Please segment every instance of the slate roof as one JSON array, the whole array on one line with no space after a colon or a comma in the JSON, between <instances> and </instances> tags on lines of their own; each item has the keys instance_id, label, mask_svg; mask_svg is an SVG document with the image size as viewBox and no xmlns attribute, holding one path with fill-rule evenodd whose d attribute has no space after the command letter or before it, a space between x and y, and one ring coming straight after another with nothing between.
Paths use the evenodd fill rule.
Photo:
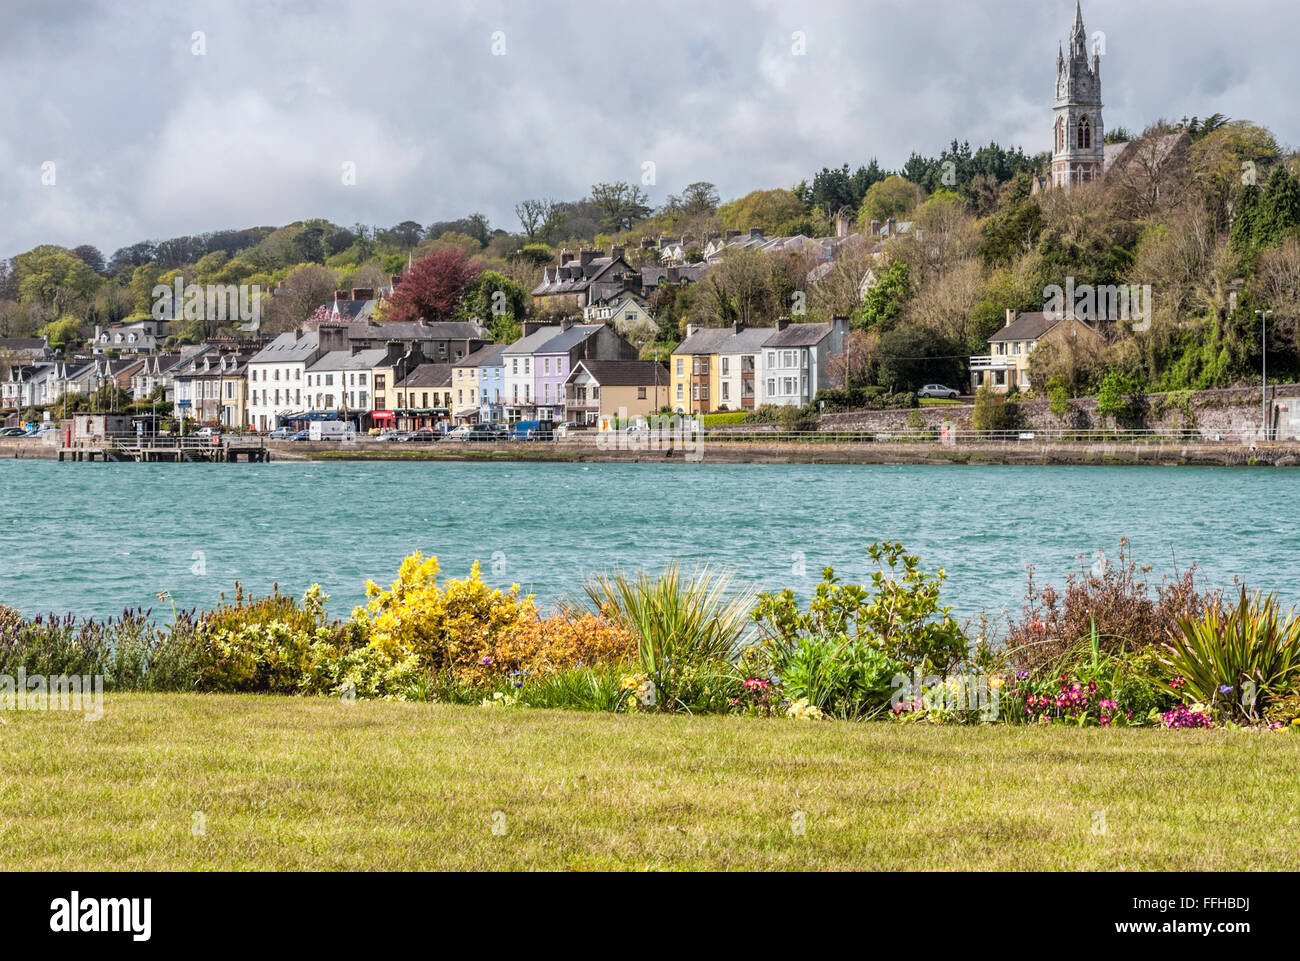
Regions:
<instances>
[{"instance_id":1,"label":"slate roof","mask_svg":"<svg viewBox=\"0 0 1300 961\"><path fill-rule=\"evenodd\" d=\"M794 348L815 346L833 331L833 325L829 323L801 323L788 325L784 330L777 330L762 346L769 348Z\"/></svg>"},{"instance_id":2,"label":"slate roof","mask_svg":"<svg viewBox=\"0 0 1300 961\"><path fill-rule=\"evenodd\" d=\"M604 325L575 325L555 335L552 339L548 340L535 350L534 354L565 354L601 330Z\"/></svg>"},{"instance_id":3,"label":"slate roof","mask_svg":"<svg viewBox=\"0 0 1300 961\"><path fill-rule=\"evenodd\" d=\"M400 381L394 385L399 388L438 388L451 387L451 365L444 363L429 363L419 365L413 369Z\"/></svg>"},{"instance_id":4,"label":"slate roof","mask_svg":"<svg viewBox=\"0 0 1300 961\"><path fill-rule=\"evenodd\" d=\"M502 344L492 344L478 349L453 365L455 367L478 367L501 366L503 362L501 358L506 346Z\"/></svg>"},{"instance_id":5,"label":"slate roof","mask_svg":"<svg viewBox=\"0 0 1300 961\"><path fill-rule=\"evenodd\" d=\"M308 372L350 370L368 370L383 362L388 355L388 350L376 348L356 352L344 351L333 351L324 355L308 368Z\"/></svg>"},{"instance_id":6,"label":"slate roof","mask_svg":"<svg viewBox=\"0 0 1300 961\"><path fill-rule=\"evenodd\" d=\"M251 358L249 363L286 363L308 360L318 350L318 334L314 331L307 332L295 338L294 332L290 331L282 334Z\"/></svg>"},{"instance_id":7,"label":"slate roof","mask_svg":"<svg viewBox=\"0 0 1300 961\"><path fill-rule=\"evenodd\" d=\"M1035 341L1062 321L1056 316L1041 312L1021 313L1011 324L1005 326L989 338L989 342Z\"/></svg>"},{"instance_id":8,"label":"slate roof","mask_svg":"<svg viewBox=\"0 0 1300 961\"><path fill-rule=\"evenodd\" d=\"M667 368L657 361L633 360L582 360L574 367L574 371L568 376L571 381L579 368L585 368L600 386L605 387L642 386L669 385L670 377Z\"/></svg>"},{"instance_id":9,"label":"slate roof","mask_svg":"<svg viewBox=\"0 0 1300 961\"><path fill-rule=\"evenodd\" d=\"M503 355L512 355L533 354L541 346L554 337L561 329L559 325L548 325L506 346L503 350Z\"/></svg>"}]
</instances>

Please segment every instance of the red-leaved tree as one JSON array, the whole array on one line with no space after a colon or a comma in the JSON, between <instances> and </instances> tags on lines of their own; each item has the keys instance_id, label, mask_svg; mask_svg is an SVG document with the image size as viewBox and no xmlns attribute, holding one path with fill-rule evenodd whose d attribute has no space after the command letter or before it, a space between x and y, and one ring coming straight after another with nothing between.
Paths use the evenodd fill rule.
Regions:
<instances>
[{"instance_id":1,"label":"red-leaved tree","mask_svg":"<svg viewBox=\"0 0 1300 961\"><path fill-rule=\"evenodd\" d=\"M416 262L403 274L390 299L384 320L396 322L439 321L450 319L459 300L478 278L484 267L479 261L470 259L462 249L449 247L439 250Z\"/></svg>"}]
</instances>

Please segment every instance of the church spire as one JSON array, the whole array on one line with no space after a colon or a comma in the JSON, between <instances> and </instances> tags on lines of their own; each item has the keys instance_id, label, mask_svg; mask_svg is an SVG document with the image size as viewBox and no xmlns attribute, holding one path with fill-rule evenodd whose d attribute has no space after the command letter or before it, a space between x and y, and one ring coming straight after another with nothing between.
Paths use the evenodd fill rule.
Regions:
<instances>
[{"instance_id":1,"label":"church spire","mask_svg":"<svg viewBox=\"0 0 1300 961\"><path fill-rule=\"evenodd\" d=\"M1080 0L1076 0L1076 13L1071 38L1072 56L1087 56L1087 36L1082 16Z\"/></svg>"}]
</instances>

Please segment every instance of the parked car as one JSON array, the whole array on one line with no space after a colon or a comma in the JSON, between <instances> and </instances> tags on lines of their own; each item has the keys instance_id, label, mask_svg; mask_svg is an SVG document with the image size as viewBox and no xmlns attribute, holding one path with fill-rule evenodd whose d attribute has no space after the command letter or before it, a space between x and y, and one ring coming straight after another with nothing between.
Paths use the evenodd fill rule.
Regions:
<instances>
[{"instance_id":1,"label":"parked car","mask_svg":"<svg viewBox=\"0 0 1300 961\"><path fill-rule=\"evenodd\" d=\"M410 433L401 439L407 442L437 442L441 436L441 432L435 429L429 428L421 428Z\"/></svg>"},{"instance_id":2,"label":"parked car","mask_svg":"<svg viewBox=\"0 0 1300 961\"><path fill-rule=\"evenodd\" d=\"M301 441L308 441L310 438L310 434L308 430L304 429L305 430L300 430L288 437L288 440L296 442Z\"/></svg>"},{"instance_id":3,"label":"parked car","mask_svg":"<svg viewBox=\"0 0 1300 961\"><path fill-rule=\"evenodd\" d=\"M0 430L0 437L18 437L23 436L27 433L22 427L10 427Z\"/></svg>"},{"instance_id":4,"label":"parked car","mask_svg":"<svg viewBox=\"0 0 1300 961\"><path fill-rule=\"evenodd\" d=\"M394 429L384 429L377 434L376 440L383 442L395 442L400 441L405 432Z\"/></svg>"},{"instance_id":5,"label":"parked car","mask_svg":"<svg viewBox=\"0 0 1300 961\"><path fill-rule=\"evenodd\" d=\"M22 436L33 438L39 438L46 433L59 430L56 425L48 424L43 424L34 427L26 431Z\"/></svg>"},{"instance_id":6,"label":"parked car","mask_svg":"<svg viewBox=\"0 0 1300 961\"><path fill-rule=\"evenodd\" d=\"M927 385L917 392L917 397L922 398L956 399L960 396L959 392L955 390L939 384L931 384Z\"/></svg>"},{"instance_id":7,"label":"parked car","mask_svg":"<svg viewBox=\"0 0 1300 961\"><path fill-rule=\"evenodd\" d=\"M442 436L442 441L462 441L466 439L471 430L471 425L466 424L457 426Z\"/></svg>"},{"instance_id":8,"label":"parked car","mask_svg":"<svg viewBox=\"0 0 1300 961\"><path fill-rule=\"evenodd\" d=\"M272 430L267 436L271 439L291 439L296 431L289 427L279 427Z\"/></svg>"},{"instance_id":9,"label":"parked car","mask_svg":"<svg viewBox=\"0 0 1300 961\"><path fill-rule=\"evenodd\" d=\"M510 434L510 439L516 441L525 441L529 440L548 441L553 439L553 430L550 422L536 421L519 421L514 424Z\"/></svg>"}]
</instances>

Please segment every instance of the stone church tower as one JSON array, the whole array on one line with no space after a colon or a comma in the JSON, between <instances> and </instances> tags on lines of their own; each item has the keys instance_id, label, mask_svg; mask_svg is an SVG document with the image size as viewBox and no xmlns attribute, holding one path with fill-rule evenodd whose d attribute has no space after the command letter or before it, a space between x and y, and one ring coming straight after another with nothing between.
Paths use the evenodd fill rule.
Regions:
<instances>
[{"instance_id":1,"label":"stone church tower","mask_svg":"<svg viewBox=\"0 0 1300 961\"><path fill-rule=\"evenodd\" d=\"M1104 133L1102 114L1100 59L1095 50L1089 58L1088 36L1085 30L1080 6L1076 2L1076 15L1070 40L1070 52L1068 56L1058 49L1057 78L1053 137L1052 185L1063 188L1100 179L1104 171Z\"/></svg>"}]
</instances>

